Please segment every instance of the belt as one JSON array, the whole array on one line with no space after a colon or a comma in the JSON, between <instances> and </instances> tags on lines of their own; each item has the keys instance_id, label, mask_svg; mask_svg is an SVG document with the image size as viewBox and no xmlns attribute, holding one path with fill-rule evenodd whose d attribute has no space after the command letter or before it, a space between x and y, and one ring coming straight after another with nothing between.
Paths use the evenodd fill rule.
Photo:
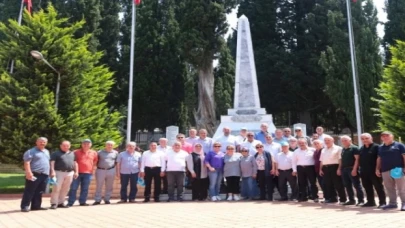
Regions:
<instances>
[{"instance_id":1,"label":"belt","mask_svg":"<svg viewBox=\"0 0 405 228\"><path fill-rule=\"evenodd\" d=\"M162 168L160 166L150 167L146 166L145 168L154 169Z\"/></svg>"},{"instance_id":2,"label":"belt","mask_svg":"<svg viewBox=\"0 0 405 228\"><path fill-rule=\"evenodd\" d=\"M35 175L49 175L45 173L35 172L31 172Z\"/></svg>"},{"instance_id":3,"label":"belt","mask_svg":"<svg viewBox=\"0 0 405 228\"><path fill-rule=\"evenodd\" d=\"M280 172L281 170L281 172L292 171L292 169L288 169L284 170L279 169L278 171Z\"/></svg>"},{"instance_id":4,"label":"belt","mask_svg":"<svg viewBox=\"0 0 405 228\"><path fill-rule=\"evenodd\" d=\"M326 165L323 165L323 167L327 167L338 166L338 164L330 164Z\"/></svg>"},{"instance_id":5,"label":"belt","mask_svg":"<svg viewBox=\"0 0 405 228\"><path fill-rule=\"evenodd\" d=\"M315 165L298 165L296 166L305 167L311 167Z\"/></svg>"},{"instance_id":6,"label":"belt","mask_svg":"<svg viewBox=\"0 0 405 228\"><path fill-rule=\"evenodd\" d=\"M96 167L98 168L96 169L106 170L110 170L116 167L114 165L113 167L107 168Z\"/></svg>"},{"instance_id":7,"label":"belt","mask_svg":"<svg viewBox=\"0 0 405 228\"><path fill-rule=\"evenodd\" d=\"M72 172L74 170L56 170L54 171L65 172Z\"/></svg>"}]
</instances>

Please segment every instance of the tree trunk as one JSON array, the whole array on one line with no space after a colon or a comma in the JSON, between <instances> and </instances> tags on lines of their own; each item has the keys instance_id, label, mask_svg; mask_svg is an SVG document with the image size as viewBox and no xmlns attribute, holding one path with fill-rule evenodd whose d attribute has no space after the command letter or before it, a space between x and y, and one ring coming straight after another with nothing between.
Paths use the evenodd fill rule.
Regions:
<instances>
[{"instance_id":1,"label":"tree trunk","mask_svg":"<svg viewBox=\"0 0 405 228\"><path fill-rule=\"evenodd\" d=\"M198 69L199 74L198 89L198 110L194 113L196 124L199 129L203 128L207 130L209 135L213 135L215 133L214 130L216 126L215 102L214 97L214 82L213 65L209 63L207 67Z\"/></svg>"}]
</instances>

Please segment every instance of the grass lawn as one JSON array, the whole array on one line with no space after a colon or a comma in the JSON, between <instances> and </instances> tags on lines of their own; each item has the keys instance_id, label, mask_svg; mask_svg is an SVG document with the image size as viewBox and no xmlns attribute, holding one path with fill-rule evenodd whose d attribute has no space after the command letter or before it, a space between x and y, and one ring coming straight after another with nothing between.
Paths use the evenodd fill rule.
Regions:
<instances>
[{"instance_id":1,"label":"grass lawn","mask_svg":"<svg viewBox=\"0 0 405 228\"><path fill-rule=\"evenodd\" d=\"M0 173L0 194L5 194L5 193L9 194L16 193L22 193L24 189L25 179L25 174L21 173L17 174L4 173Z\"/></svg>"}]
</instances>

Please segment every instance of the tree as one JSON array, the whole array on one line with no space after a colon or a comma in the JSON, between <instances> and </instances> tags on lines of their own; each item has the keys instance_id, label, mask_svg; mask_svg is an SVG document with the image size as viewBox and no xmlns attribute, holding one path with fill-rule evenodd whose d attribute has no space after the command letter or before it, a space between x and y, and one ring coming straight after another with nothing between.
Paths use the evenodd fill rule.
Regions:
<instances>
[{"instance_id":1,"label":"tree","mask_svg":"<svg viewBox=\"0 0 405 228\"><path fill-rule=\"evenodd\" d=\"M88 44L91 34L78 38L73 37L84 26L84 21L76 22L66 26L67 18L59 18L55 9L50 4L45 11L41 10L31 16L25 11L23 25L19 26L15 20L10 20L8 24L0 23L0 32L4 34L6 38L0 42L0 114L1 118L0 123L0 152L0 162L19 162L24 151L29 148L38 136L44 136L49 138L49 148L56 148L62 139L70 140L76 148L83 138L91 138L95 148L103 147L105 141L110 139L120 143L122 138L116 126L120 118L120 113L108 109L105 99L113 85L112 74L105 66L98 64L103 54L99 52L90 52ZM45 57L61 74L60 96L58 110L54 106L55 95L54 93L57 81L56 73L41 61L35 61L29 54L30 50L39 50ZM10 57L16 60L16 72L11 76L3 65Z\"/></svg>"},{"instance_id":2,"label":"tree","mask_svg":"<svg viewBox=\"0 0 405 228\"><path fill-rule=\"evenodd\" d=\"M405 42L401 41L397 41L397 45L390 47L392 58L389 65L384 69L383 78L379 85L378 93L379 99L377 99L378 105L378 109L376 109L379 115L378 130L388 130L393 132L395 136L401 137L405 137L405 122L403 117L405 114L405 96L403 92L405 83Z\"/></svg>"},{"instance_id":3,"label":"tree","mask_svg":"<svg viewBox=\"0 0 405 228\"><path fill-rule=\"evenodd\" d=\"M320 63L324 69L327 75L326 80L326 93L330 98L338 111L342 112L347 120L346 123L353 131L356 125L353 85L347 23L346 6L345 1L339 1L329 0L328 5L330 10L328 14L328 29L329 33L328 46L327 50L322 53ZM380 42L377 34L376 27L378 23L377 12L371 0L367 0L364 4L362 0L351 4L353 16L353 28L355 37L356 53L359 83L360 99L363 112L362 112L364 131L373 130L375 126L375 118L370 110L375 104L370 98L377 96L375 89L381 77L382 71L382 60L379 54L379 46Z\"/></svg>"},{"instance_id":4,"label":"tree","mask_svg":"<svg viewBox=\"0 0 405 228\"><path fill-rule=\"evenodd\" d=\"M385 60L386 64L389 64L391 59L390 50L390 46L395 45L395 40L405 40L405 22L403 18L405 14L405 1L397 0L386 0L385 3L388 21L385 24L384 28L385 32L384 34L383 45L385 49Z\"/></svg>"}]
</instances>

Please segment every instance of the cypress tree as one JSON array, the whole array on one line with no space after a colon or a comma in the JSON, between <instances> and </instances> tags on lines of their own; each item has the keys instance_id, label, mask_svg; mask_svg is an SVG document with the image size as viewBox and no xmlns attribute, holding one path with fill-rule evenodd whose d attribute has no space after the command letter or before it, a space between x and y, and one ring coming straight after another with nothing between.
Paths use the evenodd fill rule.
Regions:
<instances>
[{"instance_id":1,"label":"cypress tree","mask_svg":"<svg viewBox=\"0 0 405 228\"><path fill-rule=\"evenodd\" d=\"M405 22L404 18L405 14L405 1L401 0L385 0L385 4L387 16L388 21L385 23L384 28L385 32L384 34L383 45L385 49L385 60L386 64L390 63L391 56L390 51L390 46L395 45L395 40L405 40Z\"/></svg>"}]
</instances>

